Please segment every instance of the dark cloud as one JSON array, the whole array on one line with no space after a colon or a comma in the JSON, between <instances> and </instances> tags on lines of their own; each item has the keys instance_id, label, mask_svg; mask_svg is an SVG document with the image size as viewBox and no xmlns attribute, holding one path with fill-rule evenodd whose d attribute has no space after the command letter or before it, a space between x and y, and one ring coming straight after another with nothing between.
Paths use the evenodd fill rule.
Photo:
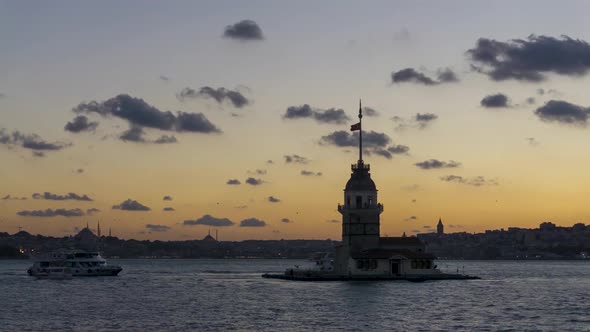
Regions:
<instances>
[{"instance_id":1,"label":"dark cloud","mask_svg":"<svg viewBox=\"0 0 590 332\"><path fill-rule=\"evenodd\" d=\"M445 83L458 82L459 80L456 74L449 68L445 68L443 69L439 69L437 73L437 76L439 83Z\"/></svg>"},{"instance_id":2,"label":"dark cloud","mask_svg":"<svg viewBox=\"0 0 590 332\"><path fill-rule=\"evenodd\" d=\"M320 144L325 145L334 145L340 147L357 147L359 143L359 134L356 132L350 133L346 131L336 131L328 135L324 136L320 139ZM363 132L363 146L368 148L372 147L383 148L387 146L391 141L390 137L384 133L380 133L373 131Z\"/></svg>"},{"instance_id":3,"label":"dark cloud","mask_svg":"<svg viewBox=\"0 0 590 332\"><path fill-rule=\"evenodd\" d=\"M226 26L223 35L226 38L234 39L244 41L263 40L264 38L262 31L258 24L252 20L243 20L234 24Z\"/></svg>"},{"instance_id":4,"label":"dark cloud","mask_svg":"<svg viewBox=\"0 0 590 332\"><path fill-rule=\"evenodd\" d=\"M280 221L283 223L292 223L293 221L288 218L282 218Z\"/></svg>"},{"instance_id":5,"label":"dark cloud","mask_svg":"<svg viewBox=\"0 0 590 332\"><path fill-rule=\"evenodd\" d=\"M221 104L225 101L228 101L232 103L234 107L241 108L250 104L251 103L242 93L222 87L216 89L208 86L206 86L201 88L197 91L191 88L187 87L182 90L177 94L177 98L182 101L190 99L201 98L210 98L214 99L217 103Z\"/></svg>"},{"instance_id":6,"label":"dark cloud","mask_svg":"<svg viewBox=\"0 0 590 332\"><path fill-rule=\"evenodd\" d=\"M529 97L526 99L526 103L530 105L534 104L536 103L536 99L533 97Z\"/></svg>"},{"instance_id":7,"label":"dark cloud","mask_svg":"<svg viewBox=\"0 0 590 332\"><path fill-rule=\"evenodd\" d=\"M203 216L202 217L195 220L185 220L183 224L187 226L198 225L205 225L209 226L222 227L231 226L235 224L234 222L226 218L217 218L212 216L208 214L207 214Z\"/></svg>"},{"instance_id":8,"label":"dark cloud","mask_svg":"<svg viewBox=\"0 0 590 332\"><path fill-rule=\"evenodd\" d=\"M97 208L90 208L86 210L86 214L89 215L91 215L101 212L101 210Z\"/></svg>"},{"instance_id":9,"label":"dark cloud","mask_svg":"<svg viewBox=\"0 0 590 332\"><path fill-rule=\"evenodd\" d=\"M463 184L477 187L487 185L498 185L498 182L495 180L490 180L484 179L486 178L482 176L478 176L467 178L465 178L461 176L453 175L450 175L446 176L440 177L441 181L450 182L460 183Z\"/></svg>"},{"instance_id":10,"label":"dark cloud","mask_svg":"<svg viewBox=\"0 0 590 332\"><path fill-rule=\"evenodd\" d=\"M502 42L491 39L483 38L478 39L475 47L466 52L472 61L475 70L488 75L490 79L497 81L512 79L537 82L545 80L548 73L554 73L562 75L578 76L585 75L590 67L590 45L585 41L564 36L559 39L548 36L536 36L532 35L524 39L514 39L507 42Z\"/></svg>"},{"instance_id":11,"label":"dark cloud","mask_svg":"<svg viewBox=\"0 0 590 332\"><path fill-rule=\"evenodd\" d=\"M150 231L157 232L166 232L170 230L171 228L171 227L164 225L150 224L146 224L145 227L147 229Z\"/></svg>"},{"instance_id":12,"label":"dark cloud","mask_svg":"<svg viewBox=\"0 0 590 332\"><path fill-rule=\"evenodd\" d=\"M69 131L75 133L77 133L85 131L94 131L100 123L96 122L90 122L86 116L82 115L77 115L73 120L69 122L65 125L64 130Z\"/></svg>"},{"instance_id":13,"label":"dark cloud","mask_svg":"<svg viewBox=\"0 0 590 332\"><path fill-rule=\"evenodd\" d=\"M239 226L242 227L262 227L266 226L266 222L262 220L260 220L256 218L249 218L241 221Z\"/></svg>"},{"instance_id":14,"label":"dark cloud","mask_svg":"<svg viewBox=\"0 0 590 332\"><path fill-rule=\"evenodd\" d=\"M369 117L376 117L380 115L380 113L376 110L370 107L363 107L363 115Z\"/></svg>"},{"instance_id":15,"label":"dark cloud","mask_svg":"<svg viewBox=\"0 0 590 332\"><path fill-rule=\"evenodd\" d=\"M131 128L124 132L119 136L120 139L124 141L134 142L145 143L146 141L144 137L145 132L144 131L140 126L132 126Z\"/></svg>"},{"instance_id":16,"label":"dark cloud","mask_svg":"<svg viewBox=\"0 0 590 332\"><path fill-rule=\"evenodd\" d=\"M431 169L452 168L456 168L461 166L461 163L451 160L447 162L438 160L436 159L429 159L431 160L426 160L421 162L415 163L415 166L426 170Z\"/></svg>"},{"instance_id":17,"label":"dark cloud","mask_svg":"<svg viewBox=\"0 0 590 332\"><path fill-rule=\"evenodd\" d=\"M0 144L11 146L19 146L26 149L34 150L35 152L52 151L57 151L72 145L70 144L58 142L48 142L44 140L36 134L24 134L18 131L13 131L12 133L8 133L5 128L0 128Z\"/></svg>"},{"instance_id":18,"label":"dark cloud","mask_svg":"<svg viewBox=\"0 0 590 332\"><path fill-rule=\"evenodd\" d=\"M160 75L159 78L160 80L168 82L166 81L170 81L170 78L169 77L164 75Z\"/></svg>"},{"instance_id":19,"label":"dark cloud","mask_svg":"<svg viewBox=\"0 0 590 332\"><path fill-rule=\"evenodd\" d=\"M249 174L264 175L268 174L267 173L267 170L261 169L257 169L253 171L248 171Z\"/></svg>"},{"instance_id":20,"label":"dark cloud","mask_svg":"<svg viewBox=\"0 0 590 332\"><path fill-rule=\"evenodd\" d=\"M173 199L173 197L169 195L164 195L166 196L163 196L162 200L165 201L172 201Z\"/></svg>"},{"instance_id":21,"label":"dark cloud","mask_svg":"<svg viewBox=\"0 0 590 332\"><path fill-rule=\"evenodd\" d=\"M113 204L112 209L124 210L129 211L148 211L152 210L148 207L143 205L137 201L131 199L127 199L127 200L123 202L118 205L114 205Z\"/></svg>"},{"instance_id":22,"label":"dark cloud","mask_svg":"<svg viewBox=\"0 0 590 332\"><path fill-rule=\"evenodd\" d=\"M27 200L27 197L14 197L9 194L8 194L0 199L5 200Z\"/></svg>"},{"instance_id":23,"label":"dark cloud","mask_svg":"<svg viewBox=\"0 0 590 332\"><path fill-rule=\"evenodd\" d=\"M457 75L449 68L439 69L437 73L437 80L432 79L423 73L419 72L413 68L407 68L391 73L391 77L392 83L405 83L409 82L422 84L430 86L446 83L457 82L458 80Z\"/></svg>"},{"instance_id":24,"label":"dark cloud","mask_svg":"<svg viewBox=\"0 0 590 332\"><path fill-rule=\"evenodd\" d=\"M32 196L33 199L57 200L67 200L88 201L93 201L91 198L84 194L85 195L79 195L75 193L68 193L65 195L61 195L55 194L48 192L44 192L43 194L37 193L33 193Z\"/></svg>"},{"instance_id":25,"label":"dark cloud","mask_svg":"<svg viewBox=\"0 0 590 332\"><path fill-rule=\"evenodd\" d=\"M254 178L252 177L250 177L246 179L245 183L246 183L253 186L261 185L263 182L263 180Z\"/></svg>"},{"instance_id":26,"label":"dark cloud","mask_svg":"<svg viewBox=\"0 0 590 332\"><path fill-rule=\"evenodd\" d=\"M79 174L80 174L84 173L84 169L80 168L78 170L77 168L75 172Z\"/></svg>"},{"instance_id":27,"label":"dark cloud","mask_svg":"<svg viewBox=\"0 0 590 332\"><path fill-rule=\"evenodd\" d=\"M175 136L171 135L163 135L161 136L152 143L159 144L171 144L176 143L178 142Z\"/></svg>"},{"instance_id":28,"label":"dark cloud","mask_svg":"<svg viewBox=\"0 0 590 332\"><path fill-rule=\"evenodd\" d=\"M285 119L291 119L310 118L320 123L339 124L344 124L351 120L342 109L337 109L333 108L322 110L324 109L319 109L313 108L307 104L300 106L292 106L288 107L283 117Z\"/></svg>"},{"instance_id":29,"label":"dark cloud","mask_svg":"<svg viewBox=\"0 0 590 332\"><path fill-rule=\"evenodd\" d=\"M21 216L30 217L54 217L58 216L69 217L75 217L84 216L84 212L78 208L73 209L57 209L35 210L25 210L17 212L17 215Z\"/></svg>"},{"instance_id":30,"label":"dark cloud","mask_svg":"<svg viewBox=\"0 0 590 332\"><path fill-rule=\"evenodd\" d=\"M226 182L227 185L239 185L242 183L237 179L231 179Z\"/></svg>"},{"instance_id":31,"label":"dark cloud","mask_svg":"<svg viewBox=\"0 0 590 332\"><path fill-rule=\"evenodd\" d=\"M306 170L302 170L300 173L301 175L306 176L322 176L322 172L315 172Z\"/></svg>"},{"instance_id":32,"label":"dark cloud","mask_svg":"<svg viewBox=\"0 0 590 332\"><path fill-rule=\"evenodd\" d=\"M556 122L562 124L578 126L582 127L587 125L590 112L590 108L587 108L559 100L550 100L544 105L540 107L534 112L537 117L543 121L548 122Z\"/></svg>"},{"instance_id":33,"label":"dark cloud","mask_svg":"<svg viewBox=\"0 0 590 332\"><path fill-rule=\"evenodd\" d=\"M404 130L409 128L424 129L428 127L431 123L438 119L438 115L431 113L417 113L413 118L407 119L398 116L394 116L392 119L397 125L396 130Z\"/></svg>"},{"instance_id":34,"label":"dark cloud","mask_svg":"<svg viewBox=\"0 0 590 332\"><path fill-rule=\"evenodd\" d=\"M498 94L489 95L483 98L480 103L482 107L491 108L504 108L509 107L509 101L508 97L504 94L500 93L496 93Z\"/></svg>"},{"instance_id":35,"label":"dark cloud","mask_svg":"<svg viewBox=\"0 0 590 332\"><path fill-rule=\"evenodd\" d=\"M174 211L176 210L172 207L165 207L164 206L163 211L169 212Z\"/></svg>"},{"instance_id":36,"label":"dark cloud","mask_svg":"<svg viewBox=\"0 0 590 332\"><path fill-rule=\"evenodd\" d=\"M286 164L287 163L307 164L311 161L305 157L294 154L292 155L286 155L284 156Z\"/></svg>"},{"instance_id":37,"label":"dark cloud","mask_svg":"<svg viewBox=\"0 0 590 332\"><path fill-rule=\"evenodd\" d=\"M44 152L42 151L33 151L32 153L34 157L44 157L46 156Z\"/></svg>"},{"instance_id":38,"label":"dark cloud","mask_svg":"<svg viewBox=\"0 0 590 332\"><path fill-rule=\"evenodd\" d=\"M411 216L407 218L406 221L414 221L418 219L416 216Z\"/></svg>"},{"instance_id":39,"label":"dark cloud","mask_svg":"<svg viewBox=\"0 0 590 332\"><path fill-rule=\"evenodd\" d=\"M387 146L391 143L391 138L386 134L373 131L369 131L367 132L363 132L363 152L367 154L376 154L384 157L388 159L392 158L393 154L400 154L407 153L409 150L408 146L398 145ZM328 135L321 137L319 144L327 146L331 145L339 147L358 147L359 141L359 136L358 132L350 133L346 131L335 131Z\"/></svg>"},{"instance_id":40,"label":"dark cloud","mask_svg":"<svg viewBox=\"0 0 590 332\"><path fill-rule=\"evenodd\" d=\"M266 163L269 164L273 164L274 163L273 160L267 160Z\"/></svg>"},{"instance_id":41,"label":"dark cloud","mask_svg":"<svg viewBox=\"0 0 590 332\"><path fill-rule=\"evenodd\" d=\"M267 199L268 201L272 203L277 203L282 201L280 199L273 196L269 196Z\"/></svg>"},{"instance_id":42,"label":"dark cloud","mask_svg":"<svg viewBox=\"0 0 590 332\"><path fill-rule=\"evenodd\" d=\"M103 102L94 101L87 103L81 103L72 109L76 113L84 113L88 114L95 113L104 117L111 116L117 117L128 121L131 126L135 126L152 128L169 131L186 132L215 133L222 132L201 113L187 113L179 111L175 113L168 111L161 111L145 102L143 99L135 98L125 94L121 94Z\"/></svg>"},{"instance_id":43,"label":"dark cloud","mask_svg":"<svg viewBox=\"0 0 590 332\"><path fill-rule=\"evenodd\" d=\"M327 220L326 222L331 223L340 223L341 221L334 219L329 219L331 220Z\"/></svg>"}]
</instances>

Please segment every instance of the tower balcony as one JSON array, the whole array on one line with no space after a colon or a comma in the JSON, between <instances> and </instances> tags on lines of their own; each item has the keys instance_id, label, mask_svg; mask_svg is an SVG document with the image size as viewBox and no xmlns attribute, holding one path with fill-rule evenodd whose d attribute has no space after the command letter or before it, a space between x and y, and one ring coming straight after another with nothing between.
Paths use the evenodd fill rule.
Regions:
<instances>
[{"instance_id":1,"label":"tower balcony","mask_svg":"<svg viewBox=\"0 0 590 332\"><path fill-rule=\"evenodd\" d=\"M378 204L374 204L370 205L369 204L365 204L361 207L355 207L339 204L338 203L337 211L341 213L346 211L365 210L373 210L378 209L379 213L383 212L383 204L379 203Z\"/></svg>"}]
</instances>

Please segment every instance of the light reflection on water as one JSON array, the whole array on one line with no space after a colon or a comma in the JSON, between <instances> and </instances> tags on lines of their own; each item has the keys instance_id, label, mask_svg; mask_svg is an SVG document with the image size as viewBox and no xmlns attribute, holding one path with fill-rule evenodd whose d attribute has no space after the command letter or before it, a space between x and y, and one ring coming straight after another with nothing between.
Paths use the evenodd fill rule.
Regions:
<instances>
[{"instance_id":1,"label":"light reflection on water","mask_svg":"<svg viewBox=\"0 0 590 332\"><path fill-rule=\"evenodd\" d=\"M76 278L69 280L37 280L26 275L28 261L0 261L0 330L13 331L71 330L76 331L116 330L135 331L188 330L243 330L292 331L312 330L333 331L386 330L395 331L590 331L590 262L570 261L438 261L439 267L453 271L464 268L466 273L481 276L483 280L461 281L440 281L419 283L403 282L299 282L265 279L259 276L266 272L280 272L291 266L305 262L290 260L121 260L111 262L125 268L118 277Z\"/></svg>"}]
</instances>

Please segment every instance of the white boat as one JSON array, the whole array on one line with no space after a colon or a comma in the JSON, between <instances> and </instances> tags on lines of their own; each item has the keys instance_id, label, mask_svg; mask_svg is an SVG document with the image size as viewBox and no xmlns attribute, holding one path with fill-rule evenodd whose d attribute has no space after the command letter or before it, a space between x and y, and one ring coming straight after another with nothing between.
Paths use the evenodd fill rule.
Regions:
<instances>
[{"instance_id":1,"label":"white boat","mask_svg":"<svg viewBox=\"0 0 590 332\"><path fill-rule=\"evenodd\" d=\"M65 267L65 262L53 262L58 263L47 267L40 271L35 275L39 279L50 279L57 280L72 279L72 274L71 269Z\"/></svg>"},{"instance_id":2,"label":"white boat","mask_svg":"<svg viewBox=\"0 0 590 332\"><path fill-rule=\"evenodd\" d=\"M32 276L45 276L52 274L51 270L56 270L55 275L61 267L64 271L61 273L65 273L66 270L70 272L72 276L115 276L122 271L121 267L107 264L107 261L97 252L88 252L78 250L74 251L61 251L33 257L34 263L26 272Z\"/></svg>"}]
</instances>

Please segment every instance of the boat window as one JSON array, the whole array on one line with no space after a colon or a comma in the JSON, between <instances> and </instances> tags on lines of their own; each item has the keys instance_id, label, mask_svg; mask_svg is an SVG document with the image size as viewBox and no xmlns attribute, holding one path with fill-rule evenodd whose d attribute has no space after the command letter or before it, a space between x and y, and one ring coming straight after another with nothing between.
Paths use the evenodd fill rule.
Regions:
<instances>
[{"instance_id":1,"label":"boat window","mask_svg":"<svg viewBox=\"0 0 590 332\"><path fill-rule=\"evenodd\" d=\"M40 267L48 267L49 265L49 263L47 262L40 262Z\"/></svg>"}]
</instances>

